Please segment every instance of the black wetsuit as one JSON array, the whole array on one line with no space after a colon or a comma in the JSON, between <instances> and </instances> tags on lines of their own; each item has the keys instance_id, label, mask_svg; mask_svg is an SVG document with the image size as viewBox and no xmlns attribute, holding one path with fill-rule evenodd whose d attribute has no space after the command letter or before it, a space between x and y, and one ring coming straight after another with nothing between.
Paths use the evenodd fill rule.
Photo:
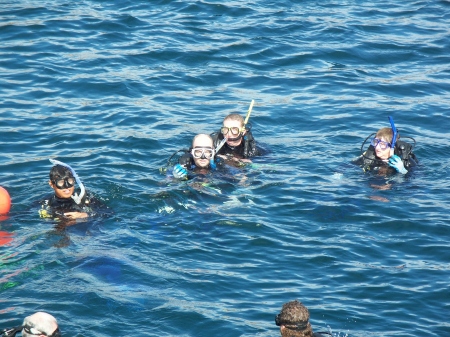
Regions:
<instances>
[{"instance_id":1,"label":"black wetsuit","mask_svg":"<svg viewBox=\"0 0 450 337\"><path fill-rule=\"evenodd\" d=\"M217 154L226 155L231 155L236 156L243 158L247 158L256 156L260 154L260 152L256 146L256 142L250 130L247 130L246 134L243 136L243 140L240 145L235 147L230 147L226 142L222 147ZM214 144L215 148L224 138L223 134L219 131L211 134Z\"/></svg>"},{"instance_id":2,"label":"black wetsuit","mask_svg":"<svg viewBox=\"0 0 450 337\"><path fill-rule=\"evenodd\" d=\"M389 167L388 163L376 157L375 149L371 144L365 153L351 162L354 164L362 167L365 172L370 171L376 171L383 167L388 167L394 171L391 172L395 172L394 168ZM415 155L412 151L412 145L400 140L396 142L394 150L394 154L400 157L404 165L405 169L409 171L419 163Z\"/></svg>"},{"instance_id":3,"label":"black wetsuit","mask_svg":"<svg viewBox=\"0 0 450 337\"><path fill-rule=\"evenodd\" d=\"M53 195L39 202L41 206L39 213L41 217L56 218L63 218L65 212L78 212L87 213L90 217L94 216L98 214L104 214L108 213L108 207L99 200L86 192L86 194L78 205L72 198L60 198L53 194Z\"/></svg>"}]
</instances>

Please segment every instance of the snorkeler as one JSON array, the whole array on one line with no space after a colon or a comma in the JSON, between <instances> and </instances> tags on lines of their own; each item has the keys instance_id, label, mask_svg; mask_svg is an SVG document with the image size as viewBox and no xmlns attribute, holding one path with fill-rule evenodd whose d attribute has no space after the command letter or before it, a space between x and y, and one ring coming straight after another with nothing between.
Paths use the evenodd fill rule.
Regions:
<instances>
[{"instance_id":1,"label":"snorkeler","mask_svg":"<svg viewBox=\"0 0 450 337\"><path fill-rule=\"evenodd\" d=\"M370 171L378 171L383 168L385 170L391 167L401 174L405 174L418 164L418 161L413 151L415 144L415 140L410 137L405 137L413 140L414 146L404 141L399 140L400 136L394 124L393 118L389 116L391 128L383 128L377 131L368 148L364 153L363 148L368 139L374 135L372 134L366 138L361 147L361 155L351 163L361 166L365 172Z\"/></svg>"},{"instance_id":2,"label":"snorkeler","mask_svg":"<svg viewBox=\"0 0 450 337\"><path fill-rule=\"evenodd\" d=\"M251 131L251 126L248 121L254 102L252 99L252 101L245 120L240 114L231 114L225 117L223 124L219 132L211 133L214 142L214 146L219 148L217 155L221 156L225 159L228 157L233 157L237 159L245 159L259 155L259 151L256 146L256 142ZM223 146L219 145L223 144Z\"/></svg>"},{"instance_id":3,"label":"snorkeler","mask_svg":"<svg viewBox=\"0 0 450 337\"><path fill-rule=\"evenodd\" d=\"M44 200L40 201L41 207L39 211L40 217L49 218L67 219L71 220L90 217L96 214L94 209L98 210L101 208L108 208L87 192L83 184L74 170L68 165L59 161L50 159L53 165L49 174L49 185L54 190L54 194ZM79 194L75 192L75 186L76 182L80 188Z\"/></svg>"},{"instance_id":4,"label":"snorkeler","mask_svg":"<svg viewBox=\"0 0 450 337\"><path fill-rule=\"evenodd\" d=\"M282 337L320 337L326 335L332 335L327 332L319 332L313 333L311 325L309 321L310 315L308 310L300 301L295 300L283 304L282 308L280 312L275 318L275 324L280 327L280 333Z\"/></svg>"},{"instance_id":5,"label":"snorkeler","mask_svg":"<svg viewBox=\"0 0 450 337\"><path fill-rule=\"evenodd\" d=\"M191 148L179 158L178 163L174 167L173 172L173 176L178 179L189 179L188 174L189 171L197 173L206 173L217 168L217 162L215 158L215 150L212 138L206 134L199 134L194 137Z\"/></svg>"},{"instance_id":6,"label":"snorkeler","mask_svg":"<svg viewBox=\"0 0 450 337\"><path fill-rule=\"evenodd\" d=\"M16 327L3 330L0 332L2 337L15 337L17 333L21 332L22 336L25 337L39 336L60 337L61 335L60 330L58 326L57 320L51 315L47 313L43 312L37 312L30 316L26 317L21 325Z\"/></svg>"}]
</instances>

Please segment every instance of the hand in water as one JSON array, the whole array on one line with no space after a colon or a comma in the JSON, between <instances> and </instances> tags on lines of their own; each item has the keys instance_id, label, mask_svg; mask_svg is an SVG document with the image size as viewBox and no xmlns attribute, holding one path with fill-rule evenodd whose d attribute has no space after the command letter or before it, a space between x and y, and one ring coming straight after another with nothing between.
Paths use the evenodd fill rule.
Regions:
<instances>
[{"instance_id":1,"label":"hand in water","mask_svg":"<svg viewBox=\"0 0 450 337\"><path fill-rule=\"evenodd\" d=\"M186 179L188 173L186 168L179 164L178 164L174 166L173 172L173 176L178 179Z\"/></svg>"},{"instance_id":2,"label":"hand in water","mask_svg":"<svg viewBox=\"0 0 450 337\"><path fill-rule=\"evenodd\" d=\"M89 215L87 213L81 212L67 212L63 214L65 215L64 216L70 219L74 219L87 218Z\"/></svg>"}]
</instances>

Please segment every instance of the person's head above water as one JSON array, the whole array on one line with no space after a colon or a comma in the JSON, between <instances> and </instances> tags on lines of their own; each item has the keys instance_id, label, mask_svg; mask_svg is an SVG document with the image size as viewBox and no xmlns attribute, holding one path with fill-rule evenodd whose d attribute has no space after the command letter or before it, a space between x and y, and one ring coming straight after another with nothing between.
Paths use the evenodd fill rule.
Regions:
<instances>
[{"instance_id":1,"label":"person's head above water","mask_svg":"<svg viewBox=\"0 0 450 337\"><path fill-rule=\"evenodd\" d=\"M54 189L56 197L63 198L69 198L73 195L75 188L75 183L76 181L71 170L65 166L59 165L54 165L51 169L49 175L49 185Z\"/></svg>"},{"instance_id":2,"label":"person's head above water","mask_svg":"<svg viewBox=\"0 0 450 337\"><path fill-rule=\"evenodd\" d=\"M23 325L22 336L25 337L44 337L46 336L59 337L60 333L56 319L51 315L47 313L43 312L37 312L32 315L25 318L22 325Z\"/></svg>"},{"instance_id":3,"label":"person's head above water","mask_svg":"<svg viewBox=\"0 0 450 337\"><path fill-rule=\"evenodd\" d=\"M193 157L196 166L202 168L207 168L210 164L210 160L214 155L214 149L213 140L210 135L204 134L199 134L194 137L192 144L192 148L191 153Z\"/></svg>"},{"instance_id":4,"label":"person's head above water","mask_svg":"<svg viewBox=\"0 0 450 337\"><path fill-rule=\"evenodd\" d=\"M387 160L393 155L393 151L391 151L392 145L393 133L392 128L385 127L387 128L382 128L378 130L374 138L371 142L371 144L375 149L375 153L377 157L383 160ZM397 134L397 140L401 137Z\"/></svg>"},{"instance_id":5,"label":"person's head above water","mask_svg":"<svg viewBox=\"0 0 450 337\"><path fill-rule=\"evenodd\" d=\"M309 317L310 317L308 309L300 302L296 300L283 304L282 308L279 314L276 316L275 321L276 325L280 327L280 332L282 337L312 337L313 333L312 328L309 322Z\"/></svg>"},{"instance_id":6,"label":"person's head above water","mask_svg":"<svg viewBox=\"0 0 450 337\"><path fill-rule=\"evenodd\" d=\"M227 144L231 147L239 146L242 142L243 136L245 135L246 131L244 123L244 119L241 115L237 114L229 114L223 121L223 125L221 129L221 132L227 140Z\"/></svg>"}]
</instances>

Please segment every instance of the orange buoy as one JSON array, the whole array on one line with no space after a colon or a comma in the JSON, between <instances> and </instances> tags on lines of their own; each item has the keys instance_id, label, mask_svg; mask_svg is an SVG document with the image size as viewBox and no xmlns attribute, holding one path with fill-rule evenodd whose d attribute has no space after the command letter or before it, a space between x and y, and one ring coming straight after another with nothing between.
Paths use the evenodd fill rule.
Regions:
<instances>
[{"instance_id":1,"label":"orange buoy","mask_svg":"<svg viewBox=\"0 0 450 337\"><path fill-rule=\"evenodd\" d=\"M7 190L0 186L0 214L6 214L10 211L11 205L11 199L9 194Z\"/></svg>"},{"instance_id":2,"label":"orange buoy","mask_svg":"<svg viewBox=\"0 0 450 337\"><path fill-rule=\"evenodd\" d=\"M10 243L13 239L13 234L8 232L2 231L0 231L0 246L6 245Z\"/></svg>"}]
</instances>

